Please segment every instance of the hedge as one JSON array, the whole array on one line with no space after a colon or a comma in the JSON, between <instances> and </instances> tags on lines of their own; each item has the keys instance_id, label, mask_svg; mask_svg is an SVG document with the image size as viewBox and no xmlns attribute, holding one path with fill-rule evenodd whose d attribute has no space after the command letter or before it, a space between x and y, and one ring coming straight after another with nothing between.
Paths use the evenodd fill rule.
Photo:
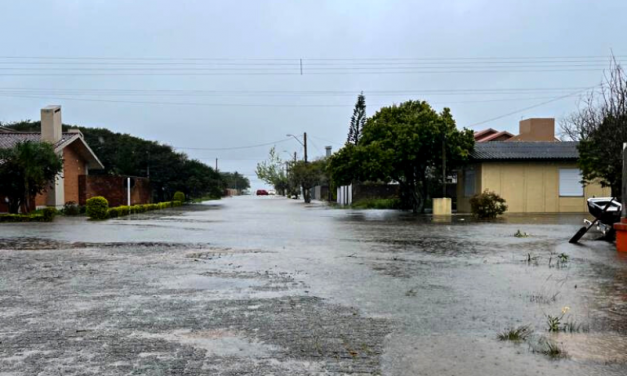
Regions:
<instances>
[{"instance_id":1,"label":"hedge","mask_svg":"<svg viewBox=\"0 0 627 376\"><path fill-rule=\"evenodd\" d=\"M29 214L0 214L0 222L52 222L57 213L56 209L51 207L38 210Z\"/></svg>"},{"instance_id":2,"label":"hedge","mask_svg":"<svg viewBox=\"0 0 627 376\"><path fill-rule=\"evenodd\" d=\"M44 218L43 214L0 214L0 222L44 222Z\"/></svg>"},{"instance_id":3,"label":"hedge","mask_svg":"<svg viewBox=\"0 0 627 376\"><path fill-rule=\"evenodd\" d=\"M137 214L142 213L153 210L158 210L173 207L181 206L183 202L179 201L168 201L170 202L165 202L150 204L144 204L128 206L126 205L110 208L108 210L108 218L116 218L124 216L131 214Z\"/></svg>"}]
</instances>

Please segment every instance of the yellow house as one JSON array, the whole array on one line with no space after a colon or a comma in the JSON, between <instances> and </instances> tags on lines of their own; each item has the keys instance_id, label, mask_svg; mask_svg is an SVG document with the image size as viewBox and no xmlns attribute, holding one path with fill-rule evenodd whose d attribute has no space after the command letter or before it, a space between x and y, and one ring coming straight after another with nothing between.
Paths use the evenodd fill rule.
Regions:
<instances>
[{"instance_id":1,"label":"yellow house","mask_svg":"<svg viewBox=\"0 0 627 376\"><path fill-rule=\"evenodd\" d=\"M470 212L469 199L475 194L487 190L495 192L505 199L508 206L508 213L580 213L587 212L587 199L594 196L605 197L610 196L610 188L602 188L598 183L582 186L581 175L577 166L578 152L576 142L542 141L506 141L504 142L480 142L475 144L475 149L471 157L471 163L458 173L457 196L457 209L459 213Z\"/></svg>"}]
</instances>

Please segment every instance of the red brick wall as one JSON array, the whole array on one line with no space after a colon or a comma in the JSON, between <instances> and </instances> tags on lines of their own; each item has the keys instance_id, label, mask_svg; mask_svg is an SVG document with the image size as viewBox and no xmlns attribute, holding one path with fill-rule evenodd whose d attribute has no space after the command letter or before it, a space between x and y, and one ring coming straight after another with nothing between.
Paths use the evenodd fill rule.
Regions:
<instances>
[{"instance_id":1,"label":"red brick wall","mask_svg":"<svg viewBox=\"0 0 627 376\"><path fill-rule=\"evenodd\" d=\"M79 178L79 198L78 202L83 206L88 199L97 196L104 196L109 202L109 207L127 205L127 191L124 184L127 177L121 176L97 175L81 175ZM131 191L131 204L143 204L151 202L151 190L148 178L135 178L135 184Z\"/></svg>"},{"instance_id":2,"label":"red brick wall","mask_svg":"<svg viewBox=\"0 0 627 376\"><path fill-rule=\"evenodd\" d=\"M72 201L78 203L79 201L79 176L85 174L85 160L76 153L73 144L63 149L64 167L63 175L64 177L64 189L65 201L66 203Z\"/></svg>"}]
</instances>

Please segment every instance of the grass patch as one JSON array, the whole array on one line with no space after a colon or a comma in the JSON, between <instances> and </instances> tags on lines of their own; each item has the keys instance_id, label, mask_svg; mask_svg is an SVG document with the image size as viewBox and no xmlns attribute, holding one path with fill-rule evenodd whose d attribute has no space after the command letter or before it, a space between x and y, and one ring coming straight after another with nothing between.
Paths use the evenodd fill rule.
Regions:
<instances>
[{"instance_id":1,"label":"grass patch","mask_svg":"<svg viewBox=\"0 0 627 376\"><path fill-rule=\"evenodd\" d=\"M400 209L400 200L395 198L391 198L389 199L365 199L359 200L353 203L350 207L354 209Z\"/></svg>"},{"instance_id":2,"label":"grass patch","mask_svg":"<svg viewBox=\"0 0 627 376\"><path fill-rule=\"evenodd\" d=\"M206 196L204 197L191 199L191 203L201 203L205 201L219 200L222 198L220 197L210 196Z\"/></svg>"},{"instance_id":3,"label":"grass patch","mask_svg":"<svg viewBox=\"0 0 627 376\"><path fill-rule=\"evenodd\" d=\"M528 325L523 325L525 326L521 326L514 328L510 328L503 332L498 334L497 338L502 341L524 341L529 338L533 331Z\"/></svg>"},{"instance_id":4,"label":"grass patch","mask_svg":"<svg viewBox=\"0 0 627 376\"><path fill-rule=\"evenodd\" d=\"M518 231L514 234L514 237L521 238L525 238L530 236L531 235L525 232L521 232L520 230L516 230Z\"/></svg>"},{"instance_id":5,"label":"grass patch","mask_svg":"<svg viewBox=\"0 0 627 376\"><path fill-rule=\"evenodd\" d=\"M547 356L552 359L559 359L568 358L568 354L559 345L559 344L552 340L545 337L541 337L538 342L540 347L533 351Z\"/></svg>"},{"instance_id":6,"label":"grass patch","mask_svg":"<svg viewBox=\"0 0 627 376\"><path fill-rule=\"evenodd\" d=\"M579 323L573 320L564 323L560 329L564 332L571 333L586 333L590 331L590 329L588 325L587 324Z\"/></svg>"}]
</instances>

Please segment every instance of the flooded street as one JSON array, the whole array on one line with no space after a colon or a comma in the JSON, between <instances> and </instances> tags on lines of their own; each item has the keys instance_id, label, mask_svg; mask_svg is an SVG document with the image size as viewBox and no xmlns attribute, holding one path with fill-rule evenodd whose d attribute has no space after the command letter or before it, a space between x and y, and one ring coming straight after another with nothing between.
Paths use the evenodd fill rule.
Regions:
<instances>
[{"instance_id":1,"label":"flooded street","mask_svg":"<svg viewBox=\"0 0 627 376\"><path fill-rule=\"evenodd\" d=\"M241 197L103 222L90 222L82 218L58 218L54 223L0 224L0 375L267 375L351 374L412 375L624 375L627 371L627 258L618 254L612 244L587 239L577 246L567 242L581 225L582 216L513 216L490 223L478 223L463 215L439 221L398 212L343 210L281 198ZM497 334L522 325L529 325L534 333L525 341L498 341ZM571 324L568 332L548 333L548 314ZM558 345L565 354L555 359L543 353L545 340ZM530 236L514 237L518 230Z\"/></svg>"}]
</instances>

